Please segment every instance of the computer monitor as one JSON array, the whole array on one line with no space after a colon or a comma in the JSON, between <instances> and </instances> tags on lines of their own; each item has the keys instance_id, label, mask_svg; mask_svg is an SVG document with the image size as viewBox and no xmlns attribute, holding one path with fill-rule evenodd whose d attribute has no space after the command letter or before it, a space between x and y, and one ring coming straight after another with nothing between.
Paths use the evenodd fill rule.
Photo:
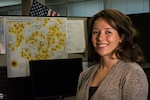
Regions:
<instances>
[{"instance_id":1,"label":"computer monitor","mask_svg":"<svg viewBox=\"0 0 150 100\"><path fill-rule=\"evenodd\" d=\"M83 70L82 65L82 58L73 58L69 59L61 59L43 60L35 60L29 61L30 69L30 73L31 81L32 85L33 95L34 100L54 100L61 97L75 96L76 95L76 91L77 87L78 79L80 72Z\"/></svg>"}]
</instances>

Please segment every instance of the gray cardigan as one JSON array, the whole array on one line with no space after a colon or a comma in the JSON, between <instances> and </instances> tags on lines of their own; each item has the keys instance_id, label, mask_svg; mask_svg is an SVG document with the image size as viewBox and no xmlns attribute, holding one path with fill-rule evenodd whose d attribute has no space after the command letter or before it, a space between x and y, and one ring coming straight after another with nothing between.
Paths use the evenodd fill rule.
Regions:
<instances>
[{"instance_id":1,"label":"gray cardigan","mask_svg":"<svg viewBox=\"0 0 150 100\"><path fill-rule=\"evenodd\" d=\"M114 66L99 86L97 90L93 95L90 100L147 100L148 96L148 82L147 77L144 71L143 70L137 63L125 62L121 60L120 60L116 66ZM79 78L77 90L76 100L88 100L89 90L91 80L99 66L99 64L96 64L83 71L80 75Z\"/></svg>"}]
</instances>

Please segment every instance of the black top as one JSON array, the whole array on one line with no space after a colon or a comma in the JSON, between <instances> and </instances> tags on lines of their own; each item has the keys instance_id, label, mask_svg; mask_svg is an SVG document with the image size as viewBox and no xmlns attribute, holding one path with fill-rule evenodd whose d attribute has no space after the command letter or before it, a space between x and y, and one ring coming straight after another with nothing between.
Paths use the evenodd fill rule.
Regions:
<instances>
[{"instance_id":1,"label":"black top","mask_svg":"<svg viewBox=\"0 0 150 100\"><path fill-rule=\"evenodd\" d=\"M90 87L89 92L89 100L90 100L90 99L97 89L99 87Z\"/></svg>"}]
</instances>

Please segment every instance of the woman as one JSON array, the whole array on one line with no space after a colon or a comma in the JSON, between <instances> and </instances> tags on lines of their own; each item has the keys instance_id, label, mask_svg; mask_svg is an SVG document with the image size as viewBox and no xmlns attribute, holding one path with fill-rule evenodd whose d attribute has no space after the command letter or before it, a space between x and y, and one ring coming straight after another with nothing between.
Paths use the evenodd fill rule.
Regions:
<instances>
[{"instance_id":1,"label":"woman","mask_svg":"<svg viewBox=\"0 0 150 100\"><path fill-rule=\"evenodd\" d=\"M147 77L145 73L142 68L142 67L144 63L144 58L141 50L137 43L137 39L138 33L134 27L129 17L119 11L111 9L105 9L92 17L91 26L90 40L95 53L96 53L96 61L98 61L98 63L92 66L85 70L80 74L78 84L77 91L76 100L147 100L148 96L148 82Z\"/></svg>"}]
</instances>

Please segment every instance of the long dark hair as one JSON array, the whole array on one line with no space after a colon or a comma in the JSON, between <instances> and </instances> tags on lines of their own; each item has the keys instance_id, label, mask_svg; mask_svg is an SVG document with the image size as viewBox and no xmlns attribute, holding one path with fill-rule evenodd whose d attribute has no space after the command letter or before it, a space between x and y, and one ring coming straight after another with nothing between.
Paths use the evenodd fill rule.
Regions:
<instances>
[{"instance_id":1,"label":"long dark hair","mask_svg":"<svg viewBox=\"0 0 150 100\"><path fill-rule=\"evenodd\" d=\"M91 42L92 34L93 23L99 18L102 18L110 25L115 29L118 31L120 37L123 38L122 43L120 43L118 47L112 52L115 53L118 58L123 60L127 60L138 63L139 65L143 66L145 62L144 59L143 53L139 45L138 44L139 33L138 32L134 26L130 18L126 15L117 10L111 9L105 9L94 15L90 21L90 29L89 38L90 44L93 50L94 50L94 47L93 47ZM96 53L94 51L95 59L96 61L100 61L100 56Z\"/></svg>"}]
</instances>

